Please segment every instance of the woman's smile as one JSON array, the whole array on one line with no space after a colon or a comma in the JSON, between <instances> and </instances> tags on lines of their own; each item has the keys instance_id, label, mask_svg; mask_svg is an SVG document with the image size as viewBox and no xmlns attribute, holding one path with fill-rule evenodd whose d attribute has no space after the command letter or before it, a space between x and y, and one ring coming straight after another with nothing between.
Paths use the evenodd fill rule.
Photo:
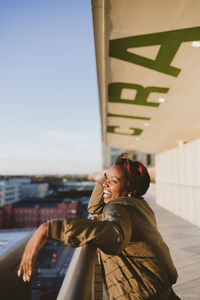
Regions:
<instances>
[{"instance_id":1,"label":"woman's smile","mask_svg":"<svg viewBox=\"0 0 200 300\"><path fill-rule=\"evenodd\" d=\"M119 166L115 165L113 165L105 174L105 180L103 184L103 188L104 188L103 194L104 202L107 203L110 201L126 195L127 195L127 191L125 187L125 179L124 174L122 170Z\"/></svg>"},{"instance_id":2,"label":"woman's smile","mask_svg":"<svg viewBox=\"0 0 200 300\"><path fill-rule=\"evenodd\" d=\"M112 193L111 193L106 190L105 191L104 189L103 194L104 199L107 199L111 197L112 195Z\"/></svg>"}]
</instances>

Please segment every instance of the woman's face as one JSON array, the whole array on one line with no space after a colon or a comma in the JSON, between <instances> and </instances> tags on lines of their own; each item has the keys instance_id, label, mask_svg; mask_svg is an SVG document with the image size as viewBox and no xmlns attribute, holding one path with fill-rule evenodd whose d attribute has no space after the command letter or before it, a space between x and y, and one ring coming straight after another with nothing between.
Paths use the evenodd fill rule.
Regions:
<instances>
[{"instance_id":1,"label":"woman's face","mask_svg":"<svg viewBox=\"0 0 200 300\"><path fill-rule=\"evenodd\" d=\"M113 165L105 174L106 179L103 184L104 191L103 194L104 202L107 203L112 200L123 196L125 196L129 193L126 191L125 184L125 178L122 170L119 166L115 165Z\"/></svg>"}]
</instances>

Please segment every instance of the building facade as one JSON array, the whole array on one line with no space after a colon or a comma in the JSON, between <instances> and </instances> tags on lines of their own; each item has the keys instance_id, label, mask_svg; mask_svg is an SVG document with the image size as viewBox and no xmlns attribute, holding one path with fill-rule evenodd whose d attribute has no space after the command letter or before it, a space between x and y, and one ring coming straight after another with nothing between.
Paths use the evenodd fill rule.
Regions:
<instances>
[{"instance_id":1,"label":"building facade","mask_svg":"<svg viewBox=\"0 0 200 300\"><path fill-rule=\"evenodd\" d=\"M24 200L28 198L43 198L47 196L48 196L49 191L49 187L48 183L22 183L24 184L20 184L21 194L22 200Z\"/></svg>"},{"instance_id":2,"label":"building facade","mask_svg":"<svg viewBox=\"0 0 200 300\"><path fill-rule=\"evenodd\" d=\"M70 218L81 217L83 212L83 207L81 201L76 201L69 203L14 203L13 205L9 204L5 205L4 207L0 209L0 229L13 228L32 228L36 227L50 219L57 219Z\"/></svg>"},{"instance_id":3,"label":"building facade","mask_svg":"<svg viewBox=\"0 0 200 300\"><path fill-rule=\"evenodd\" d=\"M3 206L7 204L11 204L17 202L21 200L21 196L20 189L19 185L8 181L0 181L0 206Z\"/></svg>"},{"instance_id":4,"label":"building facade","mask_svg":"<svg viewBox=\"0 0 200 300\"><path fill-rule=\"evenodd\" d=\"M106 169L110 168L110 167L115 161L119 154L123 153L121 152L126 152L128 156L128 158L133 160L137 160L141 162L146 166L150 168L154 168L155 164L155 156L152 154L145 153L137 151L131 150L127 150L122 148L110 147L103 144L103 168Z\"/></svg>"}]
</instances>

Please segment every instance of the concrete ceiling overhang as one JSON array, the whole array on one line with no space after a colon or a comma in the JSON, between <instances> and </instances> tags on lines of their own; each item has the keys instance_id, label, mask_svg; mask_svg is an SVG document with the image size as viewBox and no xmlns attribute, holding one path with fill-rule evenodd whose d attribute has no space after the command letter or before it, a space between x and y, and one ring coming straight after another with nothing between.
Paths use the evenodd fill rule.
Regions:
<instances>
[{"instance_id":1,"label":"concrete ceiling overhang","mask_svg":"<svg viewBox=\"0 0 200 300\"><path fill-rule=\"evenodd\" d=\"M158 153L177 146L180 141L187 142L200 137L200 0L170 0L166 1L156 0L92 0L92 5L97 71L101 115L103 144L150 153Z\"/></svg>"}]
</instances>

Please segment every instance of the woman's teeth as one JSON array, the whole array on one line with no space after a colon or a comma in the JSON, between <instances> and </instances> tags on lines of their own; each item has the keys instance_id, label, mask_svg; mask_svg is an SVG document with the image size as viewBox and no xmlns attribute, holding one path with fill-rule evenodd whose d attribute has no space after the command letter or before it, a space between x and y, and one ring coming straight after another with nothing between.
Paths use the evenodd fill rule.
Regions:
<instances>
[{"instance_id":1,"label":"woman's teeth","mask_svg":"<svg viewBox=\"0 0 200 300\"><path fill-rule=\"evenodd\" d=\"M104 194L111 195L111 193L107 191L104 191Z\"/></svg>"}]
</instances>

